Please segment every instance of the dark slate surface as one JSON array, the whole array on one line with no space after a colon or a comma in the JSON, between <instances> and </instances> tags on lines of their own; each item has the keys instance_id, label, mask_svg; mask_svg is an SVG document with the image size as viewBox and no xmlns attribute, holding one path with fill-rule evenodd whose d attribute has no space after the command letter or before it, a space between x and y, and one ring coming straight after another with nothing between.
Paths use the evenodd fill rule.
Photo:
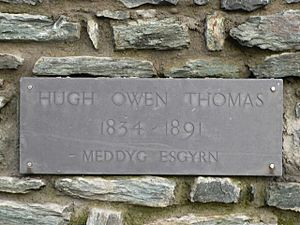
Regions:
<instances>
[{"instance_id":1,"label":"dark slate surface","mask_svg":"<svg viewBox=\"0 0 300 225\"><path fill-rule=\"evenodd\" d=\"M244 80L208 79L204 80L190 79L136 79L46 78L22 78L21 83L20 122L20 173L63 174L192 174L215 175L281 175L282 121L282 80ZM275 163L275 171L269 168L270 163ZM277 89L271 92L273 86Z\"/></svg>"}]
</instances>

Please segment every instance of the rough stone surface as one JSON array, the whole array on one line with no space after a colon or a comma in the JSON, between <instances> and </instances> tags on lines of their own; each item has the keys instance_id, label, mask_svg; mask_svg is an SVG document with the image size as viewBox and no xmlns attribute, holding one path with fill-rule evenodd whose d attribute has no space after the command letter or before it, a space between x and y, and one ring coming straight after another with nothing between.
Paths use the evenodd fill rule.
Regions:
<instances>
[{"instance_id":1,"label":"rough stone surface","mask_svg":"<svg viewBox=\"0 0 300 225\"><path fill-rule=\"evenodd\" d=\"M50 18L46 16L38 15L22 14L18 14L0 13L0 40L13 41L71 41L75 40L80 38L80 24L76 23L68 22L64 16L61 16L58 20L54 21Z\"/></svg>"},{"instance_id":2,"label":"rough stone surface","mask_svg":"<svg viewBox=\"0 0 300 225\"><path fill-rule=\"evenodd\" d=\"M69 224L71 207L69 206L65 206L49 203L41 204L25 203L21 203L12 201L0 200L0 224L11 225L65 225Z\"/></svg>"},{"instance_id":3,"label":"rough stone surface","mask_svg":"<svg viewBox=\"0 0 300 225\"><path fill-rule=\"evenodd\" d=\"M57 189L69 195L82 198L96 200L118 202L125 202L131 204L141 205L153 207L165 207L173 204L175 198L174 194L176 183L166 178L154 177L112 179L92 178L84 178L78 177L76 178L68 178L58 179L55 185Z\"/></svg>"},{"instance_id":4,"label":"rough stone surface","mask_svg":"<svg viewBox=\"0 0 300 225\"><path fill-rule=\"evenodd\" d=\"M242 24L237 27L230 30L230 35L235 39L242 45L250 47L256 46L262 49L269 49L275 51L279 51L296 49L300 49L300 10L289 10L283 12L271 15L263 16L254 16L249 18L246 22Z\"/></svg>"},{"instance_id":5,"label":"rough stone surface","mask_svg":"<svg viewBox=\"0 0 300 225\"><path fill-rule=\"evenodd\" d=\"M179 0L119 0L128 8L133 8L138 7L145 4L153 4L155 5L163 3L167 3L175 5L177 4Z\"/></svg>"},{"instance_id":6,"label":"rough stone surface","mask_svg":"<svg viewBox=\"0 0 300 225\"><path fill-rule=\"evenodd\" d=\"M144 225L247 225L245 224L254 225L277 225L277 218L275 217L271 218L266 221L261 221L261 219L255 218L250 218L249 216L238 214L227 215L217 216L197 216L193 214L189 214L189 215L178 217L174 217L163 219L158 220L154 222L146 224Z\"/></svg>"},{"instance_id":7,"label":"rough stone surface","mask_svg":"<svg viewBox=\"0 0 300 225\"><path fill-rule=\"evenodd\" d=\"M298 183L272 183L267 189L267 203L269 206L273 206L282 209L287 210L291 210L295 211L300 212L300 200L299 202L300 196L300 184Z\"/></svg>"},{"instance_id":8,"label":"rough stone surface","mask_svg":"<svg viewBox=\"0 0 300 225\"><path fill-rule=\"evenodd\" d=\"M143 18L145 19L152 18L156 17L157 13L158 12L154 9L150 9L148 10L138 10L131 12L131 18L135 19L138 18Z\"/></svg>"},{"instance_id":9,"label":"rough stone surface","mask_svg":"<svg viewBox=\"0 0 300 225\"><path fill-rule=\"evenodd\" d=\"M108 210L96 208L92 208L89 213L89 214L86 225L123 225L123 221L121 212Z\"/></svg>"},{"instance_id":10,"label":"rough stone surface","mask_svg":"<svg viewBox=\"0 0 300 225\"><path fill-rule=\"evenodd\" d=\"M17 167L18 159L16 155L17 151L17 131L18 127L17 122L18 120L16 114L17 109L16 102L14 97L16 90L15 84L19 81L13 82L8 79L0 79L0 119L1 123L0 136L0 169L3 174L2 175L12 174L7 172L9 167L13 165L16 169ZM8 77L12 77L10 73ZM4 108L2 107L7 106Z\"/></svg>"},{"instance_id":11,"label":"rough stone surface","mask_svg":"<svg viewBox=\"0 0 300 225\"><path fill-rule=\"evenodd\" d=\"M191 188L190 198L192 202L200 202L205 203L210 202L233 203L237 203L240 197L240 190L239 186L234 183L231 179L227 178L221 178L203 177L200 177L196 178Z\"/></svg>"},{"instance_id":12,"label":"rough stone surface","mask_svg":"<svg viewBox=\"0 0 300 225\"><path fill-rule=\"evenodd\" d=\"M166 72L166 76L171 77L178 78L193 77L191 78L205 77L228 78L238 78L240 73L239 67L233 64L226 63L220 62L220 60L215 58L211 58L207 60L205 59L190 60L182 67L177 68L175 67Z\"/></svg>"},{"instance_id":13,"label":"rough stone surface","mask_svg":"<svg viewBox=\"0 0 300 225\"><path fill-rule=\"evenodd\" d=\"M250 200L252 204L256 207L264 207L265 205L265 186L262 185L258 183L254 184L251 184L250 187Z\"/></svg>"},{"instance_id":14,"label":"rough stone surface","mask_svg":"<svg viewBox=\"0 0 300 225\"><path fill-rule=\"evenodd\" d=\"M300 144L300 133L299 120L296 126L295 124L294 134L293 132L294 138L294 144L296 148L297 146L299 150Z\"/></svg>"},{"instance_id":15,"label":"rough stone surface","mask_svg":"<svg viewBox=\"0 0 300 225\"><path fill-rule=\"evenodd\" d=\"M135 49L154 49L158 50L179 49L187 48L189 46L190 40L187 27L173 19L169 19L159 20L151 19L149 20L144 20L132 21L127 24L123 25L117 25L113 26L113 30L115 46L116 50Z\"/></svg>"},{"instance_id":16,"label":"rough stone surface","mask_svg":"<svg viewBox=\"0 0 300 225\"><path fill-rule=\"evenodd\" d=\"M296 118L300 118L300 102L298 102L295 107L295 112Z\"/></svg>"},{"instance_id":17,"label":"rough stone surface","mask_svg":"<svg viewBox=\"0 0 300 225\"><path fill-rule=\"evenodd\" d=\"M272 1L270 0L222 0L221 5L222 8L226 10L238 10L253 11L266 5L270 3Z\"/></svg>"},{"instance_id":18,"label":"rough stone surface","mask_svg":"<svg viewBox=\"0 0 300 225\"><path fill-rule=\"evenodd\" d=\"M37 75L55 76L59 75L63 76L81 74L86 74L96 76L121 77L153 77L156 73L153 66L152 62L125 58L96 57L90 56L72 56L70 57L41 57L36 63L32 72Z\"/></svg>"},{"instance_id":19,"label":"rough stone surface","mask_svg":"<svg viewBox=\"0 0 300 225\"><path fill-rule=\"evenodd\" d=\"M300 77L300 52L295 52L297 53L284 53L270 56L265 59L264 62L253 67L250 67L250 69L256 77L263 78L263 77L268 78L280 78L287 77L291 76Z\"/></svg>"},{"instance_id":20,"label":"rough stone surface","mask_svg":"<svg viewBox=\"0 0 300 225\"><path fill-rule=\"evenodd\" d=\"M45 183L40 179L24 178L24 179L13 177L0 177L0 192L13 193L20 193L24 194L29 192L33 190L37 190L45 186Z\"/></svg>"},{"instance_id":21,"label":"rough stone surface","mask_svg":"<svg viewBox=\"0 0 300 225\"><path fill-rule=\"evenodd\" d=\"M120 20L125 20L130 18L130 12L128 11L114 11L108 10L104 10L102 11L98 11L96 15L98 17L102 17L111 19Z\"/></svg>"},{"instance_id":22,"label":"rough stone surface","mask_svg":"<svg viewBox=\"0 0 300 225\"><path fill-rule=\"evenodd\" d=\"M24 59L18 56L12 55L13 54L0 53L0 69L16 69L21 65L23 64Z\"/></svg>"},{"instance_id":23,"label":"rough stone surface","mask_svg":"<svg viewBox=\"0 0 300 225\"><path fill-rule=\"evenodd\" d=\"M287 3L299 3L300 1L300 0L286 0Z\"/></svg>"},{"instance_id":24,"label":"rough stone surface","mask_svg":"<svg viewBox=\"0 0 300 225\"><path fill-rule=\"evenodd\" d=\"M284 118L285 124L284 122L283 145L283 152L284 172L285 170L284 177L286 181L293 182L300 182L300 175L299 171L300 165L300 119L295 116L295 106L299 100L295 92L300 86L297 79L290 78L288 79L293 79L293 82L288 85L284 85L284 106L285 104Z\"/></svg>"},{"instance_id":25,"label":"rough stone surface","mask_svg":"<svg viewBox=\"0 0 300 225\"><path fill-rule=\"evenodd\" d=\"M14 97L15 93L15 88L12 83L8 83L4 85L2 84L0 88L0 110L9 102L10 102L13 97Z\"/></svg>"},{"instance_id":26,"label":"rough stone surface","mask_svg":"<svg viewBox=\"0 0 300 225\"><path fill-rule=\"evenodd\" d=\"M92 42L95 49L99 49L99 44L98 46L100 36L99 31L99 27L97 22L93 19L88 19L87 24L87 30L89 37Z\"/></svg>"},{"instance_id":27,"label":"rough stone surface","mask_svg":"<svg viewBox=\"0 0 300 225\"><path fill-rule=\"evenodd\" d=\"M214 13L213 15L208 15L206 19L206 30L205 34L206 40L206 45L209 51L219 51L223 49L224 44L226 36L225 35L225 28L224 24L225 22L225 18L218 13Z\"/></svg>"},{"instance_id":28,"label":"rough stone surface","mask_svg":"<svg viewBox=\"0 0 300 225\"><path fill-rule=\"evenodd\" d=\"M208 3L210 1L208 0L194 0L194 3L198 5L204 5Z\"/></svg>"},{"instance_id":29,"label":"rough stone surface","mask_svg":"<svg viewBox=\"0 0 300 225\"><path fill-rule=\"evenodd\" d=\"M44 0L0 0L0 2L10 3L13 4L26 4L35 5L42 2Z\"/></svg>"}]
</instances>

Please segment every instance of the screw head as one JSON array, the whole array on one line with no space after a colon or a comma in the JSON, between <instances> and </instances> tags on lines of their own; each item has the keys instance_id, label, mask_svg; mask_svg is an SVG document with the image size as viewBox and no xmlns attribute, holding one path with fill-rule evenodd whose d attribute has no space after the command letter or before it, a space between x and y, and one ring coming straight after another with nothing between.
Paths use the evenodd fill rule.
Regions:
<instances>
[{"instance_id":1,"label":"screw head","mask_svg":"<svg viewBox=\"0 0 300 225\"><path fill-rule=\"evenodd\" d=\"M28 85L27 87L30 91L33 87L33 85Z\"/></svg>"},{"instance_id":2,"label":"screw head","mask_svg":"<svg viewBox=\"0 0 300 225\"><path fill-rule=\"evenodd\" d=\"M274 86L273 86L270 88L272 92L275 92L276 91L276 87Z\"/></svg>"},{"instance_id":3,"label":"screw head","mask_svg":"<svg viewBox=\"0 0 300 225\"><path fill-rule=\"evenodd\" d=\"M270 169L273 170L275 169L275 164L273 163L272 162L269 166Z\"/></svg>"},{"instance_id":4,"label":"screw head","mask_svg":"<svg viewBox=\"0 0 300 225\"><path fill-rule=\"evenodd\" d=\"M28 163L27 161L27 167L31 168L33 165L33 163L29 161Z\"/></svg>"}]
</instances>

